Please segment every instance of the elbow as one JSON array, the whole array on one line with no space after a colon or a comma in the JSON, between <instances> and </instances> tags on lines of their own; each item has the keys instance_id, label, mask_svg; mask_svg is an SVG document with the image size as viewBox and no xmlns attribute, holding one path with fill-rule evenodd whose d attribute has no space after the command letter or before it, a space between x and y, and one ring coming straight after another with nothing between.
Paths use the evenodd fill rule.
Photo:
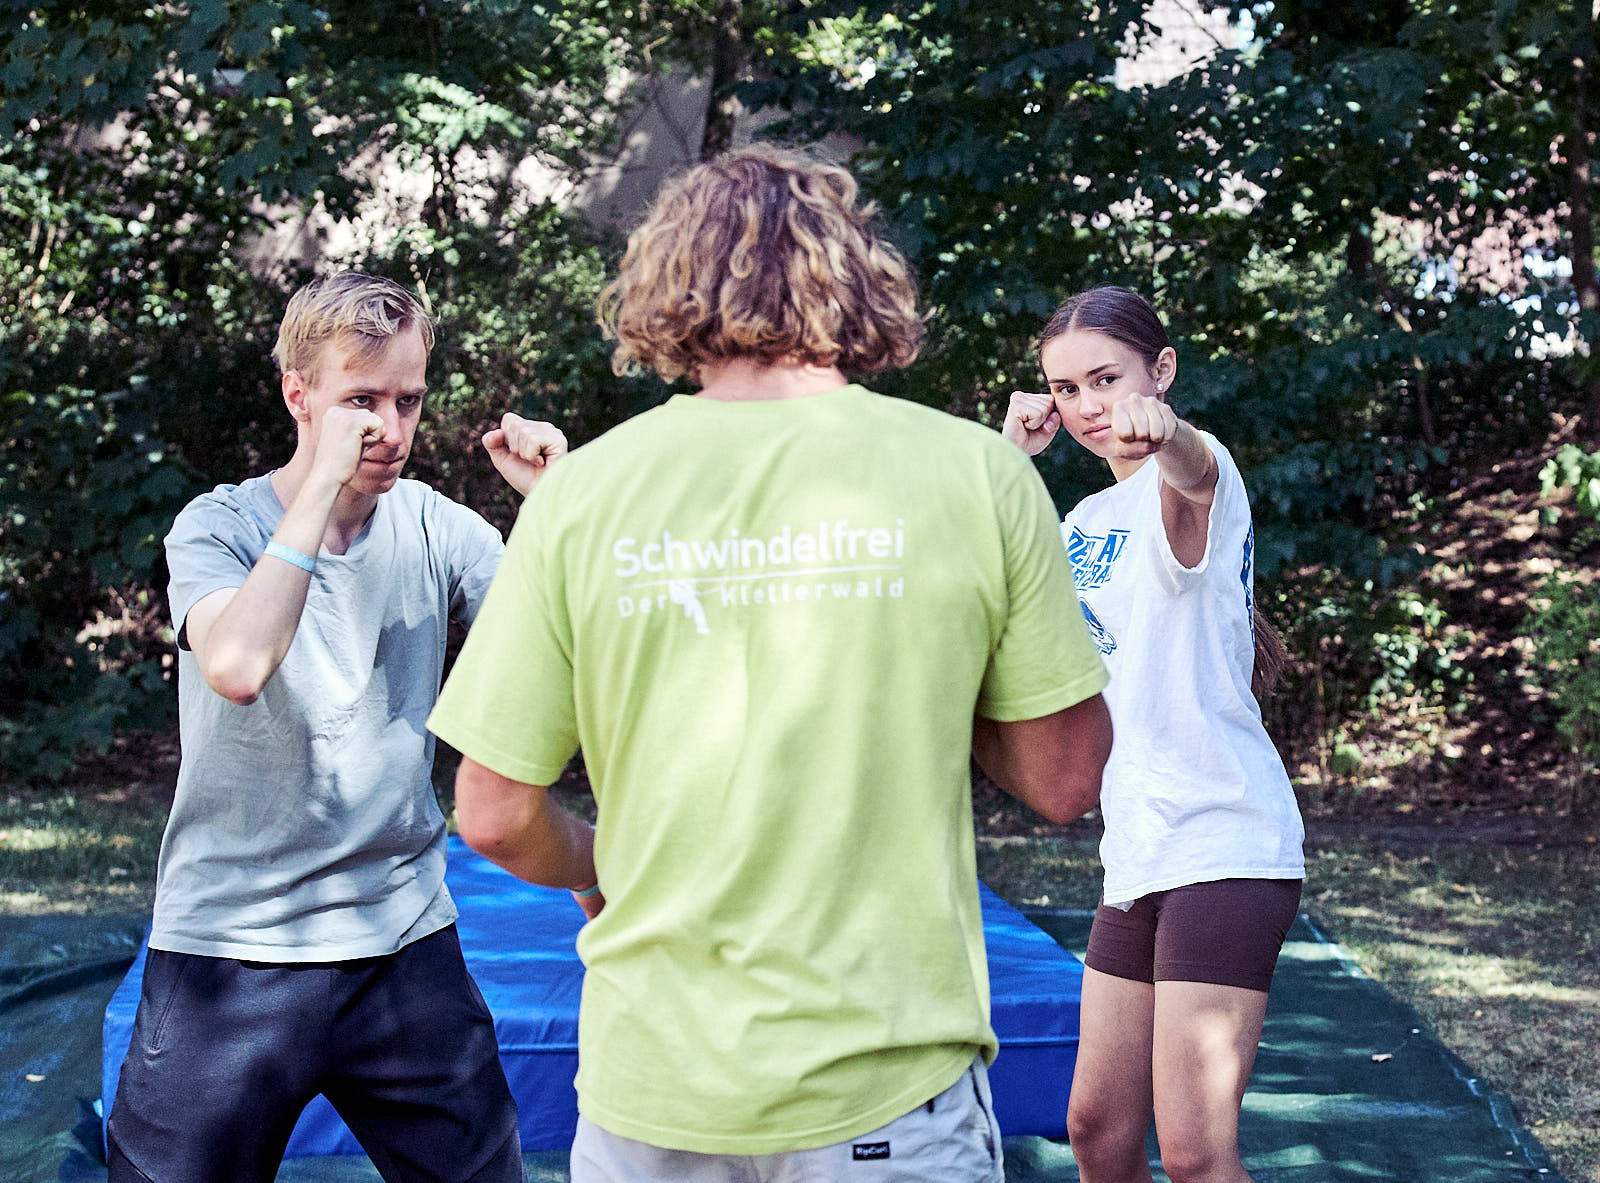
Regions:
<instances>
[{"instance_id":1,"label":"elbow","mask_svg":"<svg viewBox=\"0 0 1600 1183\"><path fill-rule=\"evenodd\" d=\"M258 658L248 652L225 647L219 647L202 657L199 653L201 673L207 684L213 691L237 705L246 706L256 701L277 667L275 662Z\"/></svg>"},{"instance_id":2,"label":"elbow","mask_svg":"<svg viewBox=\"0 0 1600 1183\"><path fill-rule=\"evenodd\" d=\"M463 760L456 782L455 815L459 836L473 851L503 867L522 850L532 823L533 802L530 793L505 791L503 782L492 773L468 760Z\"/></svg>"},{"instance_id":3,"label":"elbow","mask_svg":"<svg viewBox=\"0 0 1600 1183\"><path fill-rule=\"evenodd\" d=\"M1044 795L1036 807L1041 814L1053 824L1064 825L1081 817L1098 804L1101 785L1098 769L1092 778L1076 777L1055 784L1051 793Z\"/></svg>"},{"instance_id":4,"label":"elbow","mask_svg":"<svg viewBox=\"0 0 1600 1183\"><path fill-rule=\"evenodd\" d=\"M513 830L499 818L492 816L486 817L458 800L456 815L459 836L468 847L480 855L499 865L509 856L513 845Z\"/></svg>"},{"instance_id":5,"label":"elbow","mask_svg":"<svg viewBox=\"0 0 1600 1183\"><path fill-rule=\"evenodd\" d=\"M238 670L207 670L204 674L206 682L212 690L236 705L247 706L255 702L260 696L265 679L256 679Z\"/></svg>"},{"instance_id":6,"label":"elbow","mask_svg":"<svg viewBox=\"0 0 1600 1183\"><path fill-rule=\"evenodd\" d=\"M1063 757L1053 764L1049 786L1041 795L1039 811L1056 824L1064 824L1082 816L1099 803L1104 770L1112 750L1113 730L1109 713L1102 698L1098 695L1073 709L1078 726Z\"/></svg>"}]
</instances>

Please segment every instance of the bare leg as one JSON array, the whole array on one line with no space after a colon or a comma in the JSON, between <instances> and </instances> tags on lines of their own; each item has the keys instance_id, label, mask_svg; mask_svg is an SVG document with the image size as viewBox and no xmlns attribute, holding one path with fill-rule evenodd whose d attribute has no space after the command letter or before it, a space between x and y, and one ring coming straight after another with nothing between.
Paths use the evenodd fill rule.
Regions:
<instances>
[{"instance_id":1,"label":"bare leg","mask_svg":"<svg viewBox=\"0 0 1600 1183\"><path fill-rule=\"evenodd\" d=\"M1238 1117L1259 1041L1267 1000L1266 992L1206 983L1165 981L1155 984L1153 1039L1153 1100L1162 1164L1174 1183L1251 1183L1238 1154Z\"/></svg>"},{"instance_id":2,"label":"bare leg","mask_svg":"<svg viewBox=\"0 0 1600 1183\"><path fill-rule=\"evenodd\" d=\"M1151 1065L1155 991L1151 984L1115 977L1086 967L1083 980L1080 1025L1080 1045L1070 1093L1068 1119L1069 1138L1082 1183L1151 1183L1152 1176L1145 1151L1145 1139L1153 1109Z\"/></svg>"}]
</instances>

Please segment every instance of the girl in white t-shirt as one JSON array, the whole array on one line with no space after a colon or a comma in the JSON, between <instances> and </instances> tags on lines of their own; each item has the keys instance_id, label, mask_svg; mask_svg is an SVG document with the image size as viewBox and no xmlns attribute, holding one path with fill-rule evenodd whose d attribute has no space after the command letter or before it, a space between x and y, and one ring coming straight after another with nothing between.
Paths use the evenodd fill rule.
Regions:
<instances>
[{"instance_id":1,"label":"girl in white t-shirt","mask_svg":"<svg viewBox=\"0 0 1600 1183\"><path fill-rule=\"evenodd\" d=\"M1126 288L1100 287L1072 296L1045 325L1038 352L1050 393L1013 393L1002 433L1032 455L1047 447L1060 428L1109 465L1117 484L1080 502L1061 524L1086 618L1112 676L1106 695L1116 733L1102 788L1104 889L1085 960L1079 1052L1067 1120L1083 1183L1150 1183L1143 1139L1154 1114L1163 1167L1175 1183L1249 1183L1236 1148L1238 1116L1259 1040L1273 967L1297 908L1303 873L1301 820L1285 769L1262 725L1252 677L1275 674L1283 653L1269 627L1258 629L1253 600L1253 532L1247 495L1237 468L1223 444L1175 415L1166 403L1177 373L1176 356L1158 316L1145 300Z\"/></svg>"}]
</instances>

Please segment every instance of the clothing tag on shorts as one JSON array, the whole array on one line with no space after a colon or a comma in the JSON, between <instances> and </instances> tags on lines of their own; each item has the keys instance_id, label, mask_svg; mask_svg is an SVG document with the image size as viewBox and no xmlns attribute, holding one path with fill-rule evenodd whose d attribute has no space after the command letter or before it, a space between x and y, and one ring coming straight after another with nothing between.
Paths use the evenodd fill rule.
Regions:
<instances>
[{"instance_id":1,"label":"clothing tag on shorts","mask_svg":"<svg viewBox=\"0 0 1600 1183\"><path fill-rule=\"evenodd\" d=\"M889 1159L891 1155L889 1141L870 1143L858 1143L852 1145L852 1161L865 1161Z\"/></svg>"}]
</instances>

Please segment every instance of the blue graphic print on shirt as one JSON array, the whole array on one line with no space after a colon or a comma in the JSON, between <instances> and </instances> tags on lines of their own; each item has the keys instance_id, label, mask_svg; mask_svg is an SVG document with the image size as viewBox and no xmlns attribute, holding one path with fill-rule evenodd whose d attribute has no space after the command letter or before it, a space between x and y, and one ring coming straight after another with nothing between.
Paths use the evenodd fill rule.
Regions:
<instances>
[{"instance_id":1,"label":"blue graphic print on shirt","mask_svg":"<svg viewBox=\"0 0 1600 1183\"><path fill-rule=\"evenodd\" d=\"M1101 656L1109 656L1117 647L1117 641L1088 605L1080 600L1080 606L1091 636Z\"/></svg>"},{"instance_id":2,"label":"blue graphic print on shirt","mask_svg":"<svg viewBox=\"0 0 1600 1183\"><path fill-rule=\"evenodd\" d=\"M1065 545L1073 567L1075 582L1080 591L1104 585L1109 579L1116 562L1125 549L1129 536L1128 530L1112 530L1104 537L1089 536L1074 527ZM1097 623L1091 619L1091 626Z\"/></svg>"},{"instance_id":3,"label":"blue graphic print on shirt","mask_svg":"<svg viewBox=\"0 0 1600 1183\"><path fill-rule=\"evenodd\" d=\"M1253 627L1254 598L1253 593L1253 564L1254 532L1253 523L1249 526L1244 544L1241 577L1245 592L1246 617Z\"/></svg>"}]
</instances>

